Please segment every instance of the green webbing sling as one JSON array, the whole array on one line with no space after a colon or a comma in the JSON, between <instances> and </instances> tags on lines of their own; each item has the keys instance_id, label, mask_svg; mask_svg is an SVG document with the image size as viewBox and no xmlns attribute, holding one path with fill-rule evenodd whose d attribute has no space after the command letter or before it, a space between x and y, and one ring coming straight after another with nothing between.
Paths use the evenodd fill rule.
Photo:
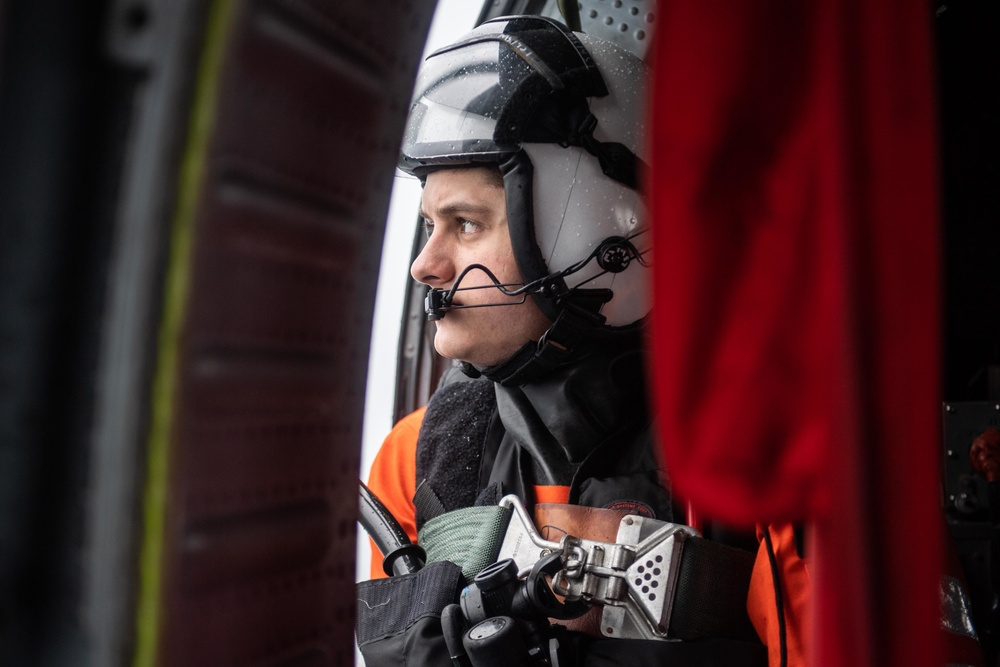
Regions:
<instances>
[{"instance_id":1,"label":"green webbing sling","mask_svg":"<svg viewBox=\"0 0 1000 667\"><path fill-rule=\"evenodd\" d=\"M465 579L468 583L485 567L496 562L512 513L510 508L494 506L464 508L445 513L427 521L419 531L418 542L426 550L427 562L450 561L460 566Z\"/></svg>"}]
</instances>

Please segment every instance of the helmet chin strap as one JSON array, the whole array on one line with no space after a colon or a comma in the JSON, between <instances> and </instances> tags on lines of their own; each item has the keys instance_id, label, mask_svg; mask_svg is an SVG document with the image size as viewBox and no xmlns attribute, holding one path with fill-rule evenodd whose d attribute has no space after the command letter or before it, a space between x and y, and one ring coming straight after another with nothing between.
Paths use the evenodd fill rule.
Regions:
<instances>
[{"instance_id":1,"label":"helmet chin strap","mask_svg":"<svg viewBox=\"0 0 1000 667\"><path fill-rule=\"evenodd\" d=\"M621 273L634 260L645 266L649 265L630 240L624 237L614 236L606 239L584 259L560 271L552 273L525 284L517 283L501 283L491 270L480 264L472 264L463 269L450 288L431 288L425 298L425 311L429 321L440 320L451 310L524 304L528 294L538 294L558 304L579 296L581 301L596 302L598 308L612 298L611 290L583 290L581 286L607 273ZM455 293L495 288L508 297L520 297L520 299L468 305L454 303ZM570 289L563 279L582 270L593 260L597 261L601 271ZM477 270L483 272L492 284L465 288L459 287L469 273ZM595 310L593 315L604 320ZM594 292L601 294L595 300Z\"/></svg>"}]
</instances>

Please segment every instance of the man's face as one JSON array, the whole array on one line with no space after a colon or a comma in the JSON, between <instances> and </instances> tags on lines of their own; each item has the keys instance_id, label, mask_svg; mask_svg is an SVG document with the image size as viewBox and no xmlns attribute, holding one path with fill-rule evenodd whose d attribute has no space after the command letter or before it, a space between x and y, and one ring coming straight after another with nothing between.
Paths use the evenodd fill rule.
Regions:
<instances>
[{"instance_id":1,"label":"man's face","mask_svg":"<svg viewBox=\"0 0 1000 667\"><path fill-rule=\"evenodd\" d=\"M486 168L441 169L428 175L422 196L421 213L430 235L426 245L411 267L411 274L414 279L433 288L450 288L462 270L470 264L482 264L491 270L501 283L521 283L521 278L514 259L507 223L504 190L495 181L494 172ZM435 349L443 356L482 366L495 365L511 356L527 342L537 340L552 324L530 297L523 304L481 308L450 310L436 324ZM521 297L508 297L495 289L456 292L454 304L459 305L520 301ZM483 272L473 270L462 280L460 288L492 284Z\"/></svg>"}]
</instances>

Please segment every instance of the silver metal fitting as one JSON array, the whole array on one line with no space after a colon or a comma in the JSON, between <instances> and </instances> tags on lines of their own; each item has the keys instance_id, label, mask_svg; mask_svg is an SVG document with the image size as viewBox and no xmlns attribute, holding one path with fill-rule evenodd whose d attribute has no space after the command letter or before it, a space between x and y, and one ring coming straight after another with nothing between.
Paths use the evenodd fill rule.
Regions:
<instances>
[{"instance_id":1,"label":"silver metal fitting","mask_svg":"<svg viewBox=\"0 0 1000 667\"><path fill-rule=\"evenodd\" d=\"M553 577L550 585L554 592L568 601L583 601L602 608L601 629L605 636L618 638L669 639L670 618L684 544L688 537L698 536L697 531L687 526L630 515L621 520L615 543L604 543L566 534L559 543L542 539L522 503L516 496L510 495L500 500L500 505L514 510L498 559L511 558L516 562L521 576L525 576L540 558L554 552L560 553L563 566Z\"/></svg>"}]
</instances>

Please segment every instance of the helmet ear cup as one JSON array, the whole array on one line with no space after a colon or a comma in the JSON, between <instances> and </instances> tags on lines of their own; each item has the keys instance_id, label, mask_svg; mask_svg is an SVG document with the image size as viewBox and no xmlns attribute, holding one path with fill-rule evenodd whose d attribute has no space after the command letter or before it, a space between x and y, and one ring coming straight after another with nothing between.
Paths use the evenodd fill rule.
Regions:
<instances>
[{"instance_id":1,"label":"helmet ear cup","mask_svg":"<svg viewBox=\"0 0 1000 667\"><path fill-rule=\"evenodd\" d=\"M638 192L604 176L596 160L583 149L575 147L564 148L551 144L531 144L523 146L534 167L533 184L533 219L538 250L550 272L560 271L586 257L610 237L627 237L648 264L651 260L652 235L646 233L648 218L642 197ZM620 272L609 271L594 280L589 279L604 271L595 260L579 272L565 278L568 288L611 289L615 296L599 310L609 326L624 326L642 319L648 312L651 304L647 282L651 278L648 266L633 260Z\"/></svg>"}]
</instances>

